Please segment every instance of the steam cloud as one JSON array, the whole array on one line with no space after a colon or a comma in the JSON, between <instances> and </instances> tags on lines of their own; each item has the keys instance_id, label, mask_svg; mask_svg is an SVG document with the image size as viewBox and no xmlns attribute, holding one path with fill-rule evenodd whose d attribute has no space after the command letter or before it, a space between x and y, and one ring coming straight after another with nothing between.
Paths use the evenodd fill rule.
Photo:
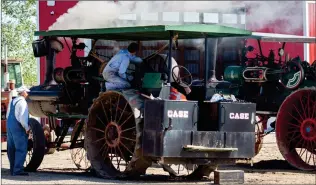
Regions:
<instances>
[{"instance_id":1,"label":"steam cloud","mask_svg":"<svg viewBox=\"0 0 316 185\"><path fill-rule=\"evenodd\" d=\"M207 12L230 13L238 7L247 7L248 11L246 18L247 29L257 31L263 28L271 27L271 23L275 23L276 20L280 20L283 24L278 28L274 26L274 32L281 33L292 33L302 28L303 22L302 11L296 11L301 2L287 1L249 1L242 4L242 2L230 1L119 1L116 3L113 1L80 1L66 13L58 18L56 22L48 30L84 29L114 27L120 27L162 24L166 24L166 22L162 23L157 21L129 21L119 20L120 15L125 14L131 14L131 13L140 15L144 14L162 12ZM194 43L195 47L204 50L204 41L200 39L198 40L190 41L186 41L184 45L191 45ZM180 24L175 22L168 23L169 24Z\"/></svg>"},{"instance_id":2,"label":"steam cloud","mask_svg":"<svg viewBox=\"0 0 316 185\"><path fill-rule=\"evenodd\" d=\"M274 31L279 32L292 32L301 28L303 19L302 16L302 12L298 11L297 10L301 2L287 1L249 1L243 4L241 2L227 1L119 1L116 3L113 1L81 1L66 13L58 18L56 22L48 29L51 30L81 29L115 27L155 24L162 24L157 21L156 22L134 21L126 21L118 20L119 16L123 14L135 13L140 15L145 13L164 12L225 12L229 12L233 10L238 6L242 7L244 4L248 7L249 11L246 17L248 29L257 30L268 26L277 19L281 20L285 24L284 28ZM170 24L178 24L176 23L170 22Z\"/></svg>"}]
</instances>

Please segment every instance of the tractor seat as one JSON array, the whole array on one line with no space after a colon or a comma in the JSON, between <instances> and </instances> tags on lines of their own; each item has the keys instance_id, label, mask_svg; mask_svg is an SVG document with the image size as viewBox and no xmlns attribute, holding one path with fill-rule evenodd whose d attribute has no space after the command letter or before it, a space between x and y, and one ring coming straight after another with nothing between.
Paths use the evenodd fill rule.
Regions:
<instances>
[{"instance_id":1,"label":"tractor seat","mask_svg":"<svg viewBox=\"0 0 316 185\"><path fill-rule=\"evenodd\" d=\"M161 79L162 75L161 73L145 73L142 82L142 89L148 93L152 94L156 97L160 95L159 94L161 90L163 82Z\"/></svg>"}]
</instances>

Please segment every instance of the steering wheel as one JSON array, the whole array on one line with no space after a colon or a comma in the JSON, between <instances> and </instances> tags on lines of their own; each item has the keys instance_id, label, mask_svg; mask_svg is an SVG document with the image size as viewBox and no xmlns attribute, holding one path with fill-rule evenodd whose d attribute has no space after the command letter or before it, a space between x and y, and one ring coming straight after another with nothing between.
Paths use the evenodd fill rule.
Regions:
<instances>
[{"instance_id":1,"label":"steering wheel","mask_svg":"<svg viewBox=\"0 0 316 185\"><path fill-rule=\"evenodd\" d=\"M283 68L283 72L280 77L280 83L287 89L293 90L294 89L298 88L304 79L304 71L302 66L299 62L293 61L288 61Z\"/></svg>"},{"instance_id":2,"label":"steering wheel","mask_svg":"<svg viewBox=\"0 0 316 185\"><path fill-rule=\"evenodd\" d=\"M179 85L183 87L190 87L192 84L192 75L189 71L188 69L183 66L177 65L172 68L172 76L174 81ZM185 73L181 73L185 75L182 77L180 76L181 72L181 68L184 72ZM175 70L178 69L178 71ZM183 81L184 80L186 81Z\"/></svg>"}]
</instances>

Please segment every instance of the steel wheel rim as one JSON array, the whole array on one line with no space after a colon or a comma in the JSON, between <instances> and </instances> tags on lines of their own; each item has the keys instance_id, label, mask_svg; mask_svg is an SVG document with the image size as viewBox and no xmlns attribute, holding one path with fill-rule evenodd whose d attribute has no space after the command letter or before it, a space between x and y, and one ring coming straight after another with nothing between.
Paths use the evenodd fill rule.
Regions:
<instances>
[{"instance_id":1,"label":"steel wheel rim","mask_svg":"<svg viewBox=\"0 0 316 185\"><path fill-rule=\"evenodd\" d=\"M89 113L90 125L86 127L89 132L93 132L92 144L99 148L98 157L102 157L105 165L110 166L117 174L125 172L127 166L133 155L135 147L136 141L136 127L135 123L134 114L129 104L126 100L122 94L115 92L106 92L102 97L96 100L93 107L92 106ZM117 133L117 137L113 136L113 130ZM93 122L91 120L95 117ZM103 110L98 112L97 110Z\"/></svg>"},{"instance_id":2,"label":"steel wheel rim","mask_svg":"<svg viewBox=\"0 0 316 185\"><path fill-rule=\"evenodd\" d=\"M26 167L30 162L32 158L33 152L33 146L34 144L32 131L31 128L28 136L27 152L26 158L24 164L26 165L23 167Z\"/></svg>"},{"instance_id":3,"label":"steel wheel rim","mask_svg":"<svg viewBox=\"0 0 316 185\"><path fill-rule=\"evenodd\" d=\"M276 123L276 131L277 143L280 151L284 158L293 166L299 169L304 170L316 170L316 137L309 133L315 133L316 126L307 133L306 128L312 129L310 125L316 125L316 91L312 89L301 89L288 96L281 106L278 113Z\"/></svg>"},{"instance_id":4,"label":"steel wheel rim","mask_svg":"<svg viewBox=\"0 0 316 185\"><path fill-rule=\"evenodd\" d=\"M87 153L85 149L86 148L75 148L70 150L72 160L77 168L80 169L84 170L88 170L91 166L90 162L87 157ZM82 140L84 139L84 131L86 126L84 123L82 130L79 135L77 139ZM72 140L76 131L77 128L78 130L78 123L77 123L74 128L72 132L71 139Z\"/></svg>"},{"instance_id":5,"label":"steel wheel rim","mask_svg":"<svg viewBox=\"0 0 316 185\"><path fill-rule=\"evenodd\" d=\"M169 166L176 174L176 176L187 176L193 173L196 168L197 170L198 165L194 164L170 164L166 165Z\"/></svg>"}]
</instances>

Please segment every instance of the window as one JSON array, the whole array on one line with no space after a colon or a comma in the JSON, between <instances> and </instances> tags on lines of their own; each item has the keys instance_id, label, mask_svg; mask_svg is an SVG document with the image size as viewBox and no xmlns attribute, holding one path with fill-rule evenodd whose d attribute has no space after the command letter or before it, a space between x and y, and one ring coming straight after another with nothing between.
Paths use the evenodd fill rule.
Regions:
<instances>
[{"instance_id":1,"label":"window","mask_svg":"<svg viewBox=\"0 0 316 185\"><path fill-rule=\"evenodd\" d=\"M179 22L179 18L180 18L179 12L163 12L163 21L178 22Z\"/></svg>"},{"instance_id":2,"label":"window","mask_svg":"<svg viewBox=\"0 0 316 185\"><path fill-rule=\"evenodd\" d=\"M137 19L136 14L123 14L119 16L119 19L122 20L136 20Z\"/></svg>"},{"instance_id":3,"label":"window","mask_svg":"<svg viewBox=\"0 0 316 185\"><path fill-rule=\"evenodd\" d=\"M200 21L200 17L199 13L195 12L184 12L184 22L198 22Z\"/></svg>"},{"instance_id":4,"label":"window","mask_svg":"<svg viewBox=\"0 0 316 185\"><path fill-rule=\"evenodd\" d=\"M204 18L203 22L206 23L219 23L219 14L217 13L205 13L203 14Z\"/></svg>"},{"instance_id":5,"label":"window","mask_svg":"<svg viewBox=\"0 0 316 185\"><path fill-rule=\"evenodd\" d=\"M158 21L158 13L142 13L141 15L141 19L147 21Z\"/></svg>"},{"instance_id":6,"label":"window","mask_svg":"<svg viewBox=\"0 0 316 185\"><path fill-rule=\"evenodd\" d=\"M22 80L21 67L19 63L12 63L8 65L9 76L9 80L15 80L15 88L21 87L22 85ZM7 85L5 84L4 83L4 66L1 66L1 88L3 88Z\"/></svg>"},{"instance_id":7,"label":"window","mask_svg":"<svg viewBox=\"0 0 316 185\"><path fill-rule=\"evenodd\" d=\"M223 23L232 24L237 24L238 23L238 19L237 14L223 14Z\"/></svg>"}]
</instances>

